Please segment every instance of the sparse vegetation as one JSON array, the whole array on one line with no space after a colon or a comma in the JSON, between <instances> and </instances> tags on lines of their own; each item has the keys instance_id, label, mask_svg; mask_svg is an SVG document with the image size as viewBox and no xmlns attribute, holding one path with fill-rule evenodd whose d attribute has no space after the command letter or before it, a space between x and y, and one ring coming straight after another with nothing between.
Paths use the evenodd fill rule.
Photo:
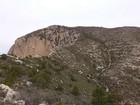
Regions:
<instances>
[{"instance_id":1,"label":"sparse vegetation","mask_svg":"<svg viewBox=\"0 0 140 105\"><path fill-rule=\"evenodd\" d=\"M2 54L1 56L0 54L0 59L6 60L7 59L7 55L6 54Z\"/></svg>"},{"instance_id":2,"label":"sparse vegetation","mask_svg":"<svg viewBox=\"0 0 140 105\"><path fill-rule=\"evenodd\" d=\"M71 81L77 81L75 77L71 74L70 73L70 77Z\"/></svg>"},{"instance_id":3,"label":"sparse vegetation","mask_svg":"<svg viewBox=\"0 0 140 105\"><path fill-rule=\"evenodd\" d=\"M60 102L57 103L57 105L64 105L64 103L60 101Z\"/></svg>"},{"instance_id":4,"label":"sparse vegetation","mask_svg":"<svg viewBox=\"0 0 140 105\"><path fill-rule=\"evenodd\" d=\"M62 85L63 84L58 84L55 89L56 90L62 92L64 89Z\"/></svg>"},{"instance_id":5,"label":"sparse vegetation","mask_svg":"<svg viewBox=\"0 0 140 105\"><path fill-rule=\"evenodd\" d=\"M76 86L74 86L71 93L75 96L81 95L80 94L80 92L78 87Z\"/></svg>"},{"instance_id":6,"label":"sparse vegetation","mask_svg":"<svg viewBox=\"0 0 140 105\"><path fill-rule=\"evenodd\" d=\"M10 65L6 68L4 68L6 69L2 71L2 76L4 79L3 78L3 83L7 84L9 86L13 86L14 84L20 76L24 75L24 71L23 68L17 65Z\"/></svg>"},{"instance_id":7,"label":"sparse vegetation","mask_svg":"<svg viewBox=\"0 0 140 105\"><path fill-rule=\"evenodd\" d=\"M31 105L39 105L39 99L38 98L33 100L33 104Z\"/></svg>"},{"instance_id":8,"label":"sparse vegetation","mask_svg":"<svg viewBox=\"0 0 140 105\"><path fill-rule=\"evenodd\" d=\"M33 77L31 77L31 80L36 86L44 88L48 87L48 86L51 81L51 75L47 74L45 71L41 70L38 72L37 71Z\"/></svg>"},{"instance_id":9,"label":"sparse vegetation","mask_svg":"<svg viewBox=\"0 0 140 105\"><path fill-rule=\"evenodd\" d=\"M119 104L121 100L120 96L119 95L106 92L102 87L98 86L94 89L93 94L93 96L92 105L119 105Z\"/></svg>"}]
</instances>

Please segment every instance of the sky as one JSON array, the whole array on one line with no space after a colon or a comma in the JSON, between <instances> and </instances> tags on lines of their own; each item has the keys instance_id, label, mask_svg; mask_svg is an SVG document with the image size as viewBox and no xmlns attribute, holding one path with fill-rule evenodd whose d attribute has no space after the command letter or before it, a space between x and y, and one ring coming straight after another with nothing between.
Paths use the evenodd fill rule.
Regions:
<instances>
[{"instance_id":1,"label":"sky","mask_svg":"<svg viewBox=\"0 0 140 105\"><path fill-rule=\"evenodd\" d=\"M38 29L44 28L53 25L77 26L99 26L111 28L113 27L128 26L136 26L140 27L140 0L0 0L0 54L7 53L9 49L14 43L14 42L17 38L27 34Z\"/></svg>"}]
</instances>

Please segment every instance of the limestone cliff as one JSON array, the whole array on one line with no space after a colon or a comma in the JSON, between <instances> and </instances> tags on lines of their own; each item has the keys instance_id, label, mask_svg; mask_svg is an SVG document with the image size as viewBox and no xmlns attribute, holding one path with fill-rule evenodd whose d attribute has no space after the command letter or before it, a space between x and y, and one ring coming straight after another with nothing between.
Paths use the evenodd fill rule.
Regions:
<instances>
[{"instance_id":1,"label":"limestone cliff","mask_svg":"<svg viewBox=\"0 0 140 105\"><path fill-rule=\"evenodd\" d=\"M36 31L21 37L16 40L14 45L11 48L8 53L8 54L12 54L17 56L23 58L27 56L31 56L35 57L42 56L47 56L51 54L55 49L63 46L64 47L68 45L70 45L74 43L77 39L79 35L77 32L70 28L62 26L54 25L46 28L42 29Z\"/></svg>"}]
</instances>

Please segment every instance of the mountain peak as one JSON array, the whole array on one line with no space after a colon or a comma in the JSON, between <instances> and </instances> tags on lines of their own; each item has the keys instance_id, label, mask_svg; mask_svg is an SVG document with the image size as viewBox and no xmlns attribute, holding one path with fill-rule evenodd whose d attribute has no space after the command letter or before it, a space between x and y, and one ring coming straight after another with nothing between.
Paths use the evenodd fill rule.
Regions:
<instances>
[{"instance_id":1,"label":"mountain peak","mask_svg":"<svg viewBox=\"0 0 140 105\"><path fill-rule=\"evenodd\" d=\"M53 25L46 28L38 30L21 37L16 40L14 45L11 48L8 53L8 54L12 54L17 56L23 58L27 56L34 56L32 57L41 56L47 56L51 54L56 48L67 46L73 44L77 39L79 35L77 32L70 28L63 26L57 25Z\"/></svg>"}]
</instances>

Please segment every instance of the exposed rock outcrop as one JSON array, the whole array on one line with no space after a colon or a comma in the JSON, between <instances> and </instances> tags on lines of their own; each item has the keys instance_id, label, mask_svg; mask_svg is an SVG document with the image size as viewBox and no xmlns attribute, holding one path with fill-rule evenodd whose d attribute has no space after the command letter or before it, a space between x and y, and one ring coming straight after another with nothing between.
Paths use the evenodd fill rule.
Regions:
<instances>
[{"instance_id":1,"label":"exposed rock outcrop","mask_svg":"<svg viewBox=\"0 0 140 105\"><path fill-rule=\"evenodd\" d=\"M63 46L64 47L72 44L78 39L79 35L76 31L67 27L55 25L42 29L41 29L37 31L31 33L25 36L21 37L16 40L14 45L11 48L8 53L8 54L12 54L17 56L23 58L27 56L37 57L40 56L47 56L51 54L55 49Z\"/></svg>"},{"instance_id":2,"label":"exposed rock outcrop","mask_svg":"<svg viewBox=\"0 0 140 105\"><path fill-rule=\"evenodd\" d=\"M25 102L22 100L17 100L15 99L17 94L15 91L14 91L8 86L4 84L0 84L0 94L1 92L0 97L0 101L1 103L0 104L3 105L25 105Z\"/></svg>"}]
</instances>

